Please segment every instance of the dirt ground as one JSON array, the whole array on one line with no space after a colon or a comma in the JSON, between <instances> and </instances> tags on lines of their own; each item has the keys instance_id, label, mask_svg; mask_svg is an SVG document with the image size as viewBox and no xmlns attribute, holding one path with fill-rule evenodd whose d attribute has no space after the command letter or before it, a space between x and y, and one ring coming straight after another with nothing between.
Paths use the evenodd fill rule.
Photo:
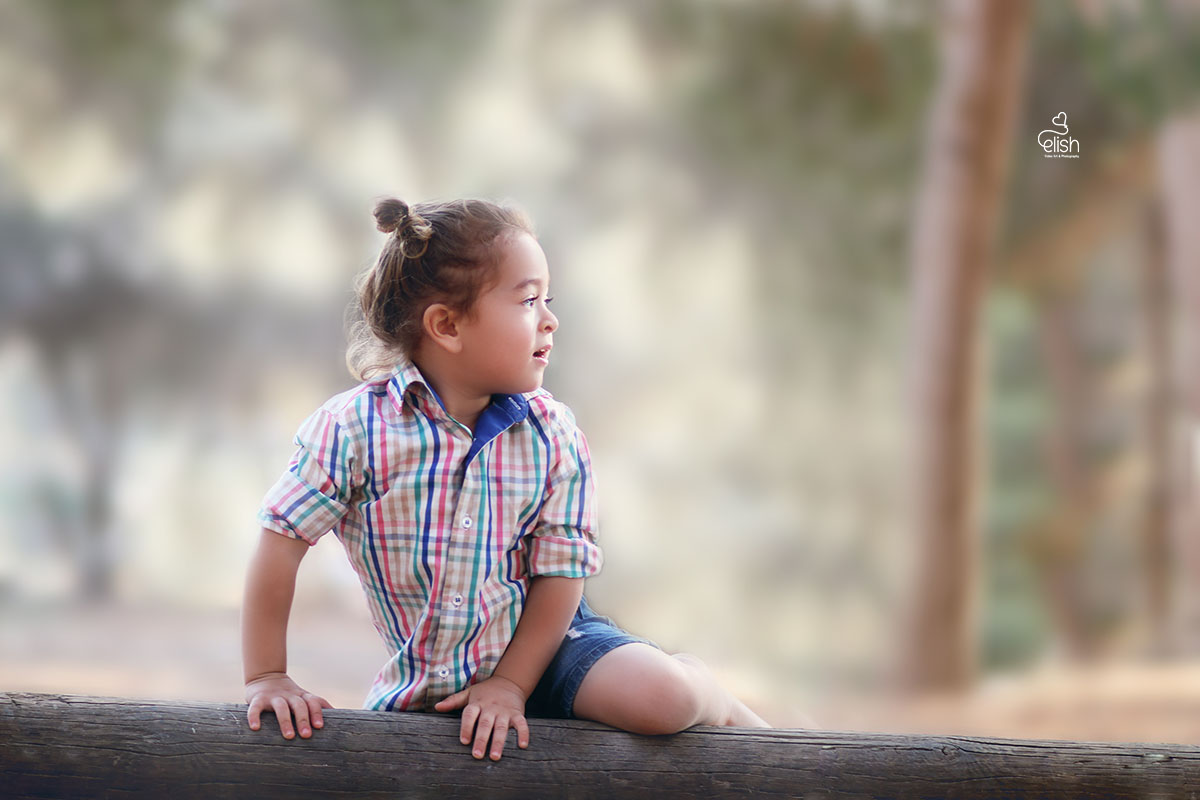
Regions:
<instances>
[{"instance_id":1,"label":"dirt ground","mask_svg":"<svg viewBox=\"0 0 1200 800\"><path fill-rule=\"evenodd\" d=\"M997 736L1001 737L1200 744L1200 662L1162 662L1044 668L1018 677L989 679L969 694L919 699L889 698L862 695L829 697L803 710L771 707L752 695L744 698L775 726L801 727L806 712L827 729ZM242 702L237 611L73 606L22 607L0 606L0 690L229 702ZM358 707L385 653L368 621L327 610L298 608L293 615L290 653L293 677L340 707Z\"/></svg>"}]
</instances>

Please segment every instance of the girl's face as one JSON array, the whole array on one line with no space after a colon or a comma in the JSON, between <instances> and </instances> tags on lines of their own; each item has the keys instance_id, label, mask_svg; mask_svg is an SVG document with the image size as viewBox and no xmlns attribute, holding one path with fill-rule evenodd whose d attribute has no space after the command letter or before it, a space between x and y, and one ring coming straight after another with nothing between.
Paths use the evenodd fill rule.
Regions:
<instances>
[{"instance_id":1,"label":"girl's face","mask_svg":"<svg viewBox=\"0 0 1200 800\"><path fill-rule=\"evenodd\" d=\"M504 239L494 285L479 295L470 313L461 320L459 328L462 345L463 372L476 392L483 395L498 393L514 394L529 392L541 387L558 321L548 307L549 272L545 254L533 236L522 233Z\"/></svg>"}]
</instances>

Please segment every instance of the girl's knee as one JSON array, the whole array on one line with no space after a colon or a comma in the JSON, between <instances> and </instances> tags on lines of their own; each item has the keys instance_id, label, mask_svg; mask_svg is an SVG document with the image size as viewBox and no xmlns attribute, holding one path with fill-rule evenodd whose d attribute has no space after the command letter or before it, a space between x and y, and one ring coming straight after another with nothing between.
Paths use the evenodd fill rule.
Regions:
<instances>
[{"instance_id":1,"label":"girl's knee","mask_svg":"<svg viewBox=\"0 0 1200 800\"><path fill-rule=\"evenodd\" d=\"M616 649L600 659L585 678L574 701L574 712L578 717L596 720L632 732L647 735L673 734L698 724L718 724L714 710L714 683L706 667L695 656L671 656L647 645L629 645Z\"/></svg>"},{"instance_id":2,"label":"girl's knee","mask_svg":"<svg viewBox=\"0 0 1200 800\"><path fill-rule=\"evenodd\" d=\"M653 735L674 734L700 723L705 703L703 684L696 679L695 667L682 658L674 657L661 661L661 667L648 676L640 692L647 711L644 728L638 732Z\"/></svg>"}]
</instances>

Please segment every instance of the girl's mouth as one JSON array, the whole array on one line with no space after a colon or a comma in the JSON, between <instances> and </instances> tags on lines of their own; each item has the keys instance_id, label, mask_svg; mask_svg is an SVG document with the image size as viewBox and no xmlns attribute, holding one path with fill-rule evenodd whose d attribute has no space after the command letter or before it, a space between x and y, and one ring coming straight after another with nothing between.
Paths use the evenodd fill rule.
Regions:
<instances>
[{"instance_id":1,"label":"girl's mouth","mask_svg":"<svg viewBox=\"0 0 1200 800\"><path fill-rule=\"evenodd\" d=\"M549 353L552 347L548 346L538 350L533 353L534 359L548 364L548 359Z\"/></svg>"}]
</instances>

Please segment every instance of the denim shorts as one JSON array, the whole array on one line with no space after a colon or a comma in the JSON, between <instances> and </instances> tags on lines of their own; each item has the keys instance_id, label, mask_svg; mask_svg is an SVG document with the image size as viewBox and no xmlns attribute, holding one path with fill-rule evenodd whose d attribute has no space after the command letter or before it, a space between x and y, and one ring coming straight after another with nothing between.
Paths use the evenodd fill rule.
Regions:
<instances>
[{"instance_id":1,"label":"denim shorts","mask_svg":"<svg viewBox=\"0 0 1200 800\"><path fill-rule=\"evenodd\" d=\"M587 673L599 659L614 649L626 644L641 643L657 646L647 640L633 635L618 627L610 618L599 615L592 610L585 599L581 599L580 605L561 645L526 704L526 717L574 719L573 706L576 695Z\"/></svg>"}]
</instances>

